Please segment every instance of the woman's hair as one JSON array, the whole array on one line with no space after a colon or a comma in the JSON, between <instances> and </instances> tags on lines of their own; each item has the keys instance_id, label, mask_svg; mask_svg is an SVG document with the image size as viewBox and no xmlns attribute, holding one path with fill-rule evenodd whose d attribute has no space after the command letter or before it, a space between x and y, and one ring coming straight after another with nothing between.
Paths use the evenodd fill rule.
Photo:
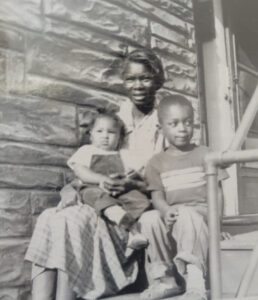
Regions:
<instances>
[{"instance_id":1,"label":"woman's hair","mask_svg":"<svg viewBox=\"0 0 258 300\"><path fill-rule=\"evenodd\" d=\"M156 90L160 89L164 83L165 79L164 77L164 73L161 61L156 55L155 53L148 49L137 49L127 54L127 55L124 60L122 71L122 76L124 76L125 70L128 63L133 62L140 63L146 66L154 76L154 78Z\"/></svg>"},{"instance_id":2,"label":"woman's hair","mask_svg":"<svg viewBox=\"0 0 258 300\"><path fill-rule=\"evenodd\" d=\"M123 145L125 137L126 132L124 123L119 116L117 116L115 112L111 111L101 110L99 110L93 117L91 121L88 125L88 131L90 132L94 126L97 120L103 118L108 118L114 121L116 125L116 126L120 131L120 137L119 141L118 150Z\"/></svg>"}]
</instances>

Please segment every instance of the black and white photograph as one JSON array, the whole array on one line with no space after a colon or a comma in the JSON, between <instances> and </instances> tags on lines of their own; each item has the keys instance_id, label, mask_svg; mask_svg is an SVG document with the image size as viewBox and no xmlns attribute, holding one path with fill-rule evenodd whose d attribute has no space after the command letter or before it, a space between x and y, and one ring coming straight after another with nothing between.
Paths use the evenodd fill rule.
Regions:
<instances>
[{"instance_id":1,"label":"black and white photograph","mask_svg":"<svg viewBox=\"0 0 258 300\"><path fill-rule=\"evenodd\" d=\"M258 300L258 0L1 0L0 5L0 300Z\"/></svg>"}]
</instances>

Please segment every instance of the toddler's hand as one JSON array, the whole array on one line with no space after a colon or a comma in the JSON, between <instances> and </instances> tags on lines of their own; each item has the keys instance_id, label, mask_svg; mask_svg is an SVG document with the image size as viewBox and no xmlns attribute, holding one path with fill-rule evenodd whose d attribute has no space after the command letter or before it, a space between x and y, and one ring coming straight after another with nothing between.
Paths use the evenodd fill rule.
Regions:
<instances>
[{"instance_id":1,"label":"toddler's hand","mask_svg":"<svg viewBox=\"0 0 258 300\"><path fill-rule=\"evenodd\" d=\"M177 221L178 213L177 209L173 207L170 207L167 211L164 216L165 223L169 229L171 229L174 223Z\"/></svg>"},{"instance_id":2,"label":"toddler's hand","mask_svg":"<svg viewBox=\"0 0 258 300\"><path fill-rule=\"evenodd\" d=\"M128 179L133 179L131 180L135 179L139 179L141 178L140 174L136 171L132 169L128 169L126 173L125 172L125 177Z\"/></svg>"},{"instance_id":3,"label":"toddler's hand","mask_svg":"<svg viewBox=\"0 0 258 300\"><path fill-rule=\"evenodd\" d=\"M120 173L112 173L114 174L110 174L109 177L110 178L115 180L118 179L122 179L126 176L124 174Z\"/></svg>"}]
</instances>

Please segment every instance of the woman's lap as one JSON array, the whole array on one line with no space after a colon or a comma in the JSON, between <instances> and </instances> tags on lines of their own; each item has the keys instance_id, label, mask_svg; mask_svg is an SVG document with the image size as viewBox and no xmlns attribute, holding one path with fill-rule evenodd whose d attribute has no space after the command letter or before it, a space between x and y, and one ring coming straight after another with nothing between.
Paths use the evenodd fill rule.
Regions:
<instances>
[{"instance_id":1,"label":"woman's lap","mask_svg":"<svg viewBox=\"0 0 258 300\"><path fill-rule=\"evenodd\" d=\"M76 206L68 207L57 213L55 209L46 209L39 218L26 256L26 259L45 268L57 268L65 271L68 275L71 285L78 295L85 298L94 299L103 295L107 295L116 293L124 287L134 281L137 275L137 263L133 260L129 263L123 252L125 247L118 230L112 226L107 225L103 219L97 216L94 209L86 205Z\"/></svg>"}]
</instances>

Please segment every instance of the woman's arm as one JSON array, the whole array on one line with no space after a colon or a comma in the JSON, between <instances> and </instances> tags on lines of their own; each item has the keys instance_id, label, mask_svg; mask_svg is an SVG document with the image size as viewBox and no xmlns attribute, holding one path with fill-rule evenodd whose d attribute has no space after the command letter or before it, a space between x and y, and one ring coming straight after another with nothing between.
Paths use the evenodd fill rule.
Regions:
<instances>
[{"instance_id":1,"label":"woman's arm","mask_svg":"<svg viewBox=\"0 0 258 300\"><path fill-rule=\"evenodd\" d=\"M107 192L114 193L114 194L124 192L125 188L125 183L123 179L115 178L104 175L93 171L87 167L78 165L73 165L73 170L75 174L83 183L98 184L99 184L101 188L107 191Z\"/></svg>"}]
</instances>

